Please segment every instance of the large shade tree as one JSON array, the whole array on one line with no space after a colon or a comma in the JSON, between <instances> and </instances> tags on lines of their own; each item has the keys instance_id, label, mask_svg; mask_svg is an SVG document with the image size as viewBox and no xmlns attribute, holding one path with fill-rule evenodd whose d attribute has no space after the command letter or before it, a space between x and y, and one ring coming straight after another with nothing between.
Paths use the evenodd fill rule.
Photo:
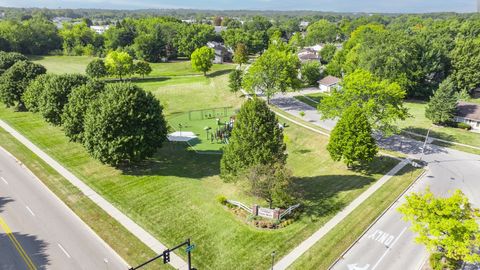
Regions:
<instances>
[{"instance_id":1,"label":"large shade tree","mask_svg":"<svg viewBox=\"0 0 480 270\"><path fill-rule=\"evenodd\" d=\"M322 117L326 119L340 117L347 108L355 106L362 109L372 128L380 130L388 133L396 130L395 123L399 120L404 120L409 116L407 108L405 108L403 103L406 93L397 83L392 83L387 80L382 80L367 71L362 70L358 70L346 76L341 84L341 89L334 89L330 95L324 98L318 108L322 112Z\"/></svg>"},{"instance_id":2,"label":"large shade tree","mask_svg":"<svg viewBox=\"0 0 480 270\"><path fill-rule=\"evenodd\" d=\"M109 53L105 59L105 64L107 71L110 75L117 76L121 79L127 75L133 74L134 70L134 66L133 59L127 52L119 51L113 51Z\"/></svg>"},{"instance_id":3,"label":"large shade tree","mask_svg":"<svg viewBox=\"0 0 480 270\"><path fill-rule=\"evenodd\" d=\"M447 78L440 86L438 90L434 94L431 98L426 107L425 112L425 116L429 119L435 124L439 124L444 125L449 123L453 121L456 112L458 100L456 87L450 78Z\"/></svg>"},{"instance_id":4,"label":"large shade tree","mask_svg":"<svg viewBox=\"0 0 480 270\"><path fill-rule=\"evenodd\" d=\"M283 138L283 131L279 126L278 121L275 115L264 101L258 98L253 98L243 104L236 118L231 136L228 143L224 149L224 153L221 160L221 176L226 181L235 181L239 175L256 165L270 165L277 164L284 165L286 161L287 156L285 152L286 148Z\"/></svg>"},{"instance_id":5,"label":"large shade tree","mask_svg":"<svg viewBox=\"0 0 480 270\"><path fill-rule=\"evenodd\" d=\"M259 91L267 97L267 103L269 103L271 97L276 93L299 88L300 84L300 80L298 78L298 70L300 67L300 62L297 55L288 50L279 49L280 45L270 46L268 50L264 53L253 63L244 76L242 85L244 86L245 90L253 94Z\"/></svg>"},{"instance_id":6,"label":"large shade tree","mask_svg":"<svg viewBox=\"0 0 480 270\"><path fill-rule=\"evenodd\" d=\"M167 131L167 127L165 119L163 115L163 109L159 101L154 97L152 93L147 92L135 85L124 83L118 83L108 85L95 101L91 103L85 115L84 124L83 142L88 152L94 157L104 163L115 166L127 163L140 161L153 155L166 139Z\"/></svg>"},{"instance_id":7,"label":"large shade tree","mask_svg":"<svg viewBox=\"0 0 480 270\"><path fill-rule=\"evenodd\" d=\"M213 65L213 61L215 57L215 53L213 49L206 46L204 46L194 51L191 56L191 62L192 68L196 71L203 72L204 76L206 76L207 72L210 70Z\"/></svg>"}]
</instances>

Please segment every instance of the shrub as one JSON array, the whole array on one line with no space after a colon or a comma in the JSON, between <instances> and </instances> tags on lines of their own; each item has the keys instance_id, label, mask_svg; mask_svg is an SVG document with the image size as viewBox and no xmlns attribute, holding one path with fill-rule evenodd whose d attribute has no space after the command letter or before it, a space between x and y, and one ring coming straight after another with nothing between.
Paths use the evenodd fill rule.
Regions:
<instances>
[{"instance_id":1,"label":"shrub","mask_svg":"<svg viewBox=\"0 0 480 270\"><path fill-rule=\"evenodd\" d=\"M457 122L456 125L456 127L462 129L467 130L471 130L472 127L469 124L461 122Z\"/></svg>"},{"instance_id":2,"label":"shrub","mask_svg":"<svg viewBox=\"0 0 480 270\"><path fill-rule=\"evenodd\" d=\"M442 254L437 252L438 253L432 253L429 258L429 263L433 270L443 270L443 264L442 260L443 256Z\"/></svg>"},{"instance_id":3,"label":"shrub","mask_svg":"<svg viewBox=\"0 0 480 270\"><path fill-rule=\"evenodd\" d=\"M220 204L225 205L228 203L227 200L227 198L223 195L218 195L216 199Z\"/></svg>"}]
</instances>

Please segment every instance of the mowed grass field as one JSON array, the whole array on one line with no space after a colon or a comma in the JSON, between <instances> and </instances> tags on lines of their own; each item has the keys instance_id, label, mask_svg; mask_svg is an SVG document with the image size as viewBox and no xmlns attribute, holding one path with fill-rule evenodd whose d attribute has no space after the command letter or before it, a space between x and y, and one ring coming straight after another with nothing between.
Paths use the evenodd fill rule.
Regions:
<instances>
[{"instance_id":1,"label":"mowed grass field","mask_svg":"<svg viewBox=\"0 0 480 270\"><path fill-rule=\"evenodd\" d=\"M197 246L193 254L194 265L200 269L267 269L271 261L271 252L275 250L280 258L316 230L393 167L398 161L385 157L376 158L369 172L356 172L348 170L345 165L331 160L326 149L328 138L291 124L286 129L288 157L288 165L295 177L294 184L298 199L303 205L303 212L297 221L285 228L272 231L253 228L220 205L215 198L220 195L247 203L265 203L244 193L239 185L223 183L219 176L220 155L200 155L179 145L167 144L152 158L143 163L121 170L106 166L91 158L81 145L69 142L59 127L50 126L37 114L26 112L14 112L10 109L1 108L0 118L9 123L142 226L170 247L190 237ZM164 106L167 120L190 110L227 106L238 109L244 99L228 92L226 71L222 71L210 76L176 76L156 81L149 81L138 83L143 88L154 93ZM341 244L325 251L338 256L344 248ZM361 223L365 216L358 215L351 223ZM393 179L406 179L406 171ZM222 70L228 70L231 66L223 65ZM377 207L375 200L369 207ZM322 269L312 265L311 269ZM317 262L325 259L318 257ZM344 227L348 232L352 228ZM178 255L185 257L184 252Z\"/></svg>"}]
</instances>

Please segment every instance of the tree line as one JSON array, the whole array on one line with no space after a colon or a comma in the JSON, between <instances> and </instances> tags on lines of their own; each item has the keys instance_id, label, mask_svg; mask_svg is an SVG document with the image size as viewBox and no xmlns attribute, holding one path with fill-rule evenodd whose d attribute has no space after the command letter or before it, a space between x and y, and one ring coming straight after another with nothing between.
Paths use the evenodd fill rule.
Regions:
<instances>
[{"instance_id":1,"label":"tree line","mask_svg":"<svg viewBox=\"0 0 480 270\"><path fill-rule=\"evenodd\" d=\"M27 110L41 115L45 121L53 125L62 127L66 135L71 141L81 143L92 156L104 163L117 166L140 161L153 155L166 139L167 133L167 124L163 114L163 108L158 100L150 93L133 84L127 83L113 83L109 84L80 74L66 74L60 75L46 74L46 70L43 66L30 62L23 56L17 53L10 53L0 52L0 65L4 71L0 76L0 100L8 107L14 107L18 110Z\"/></svg>"}]
</instances>

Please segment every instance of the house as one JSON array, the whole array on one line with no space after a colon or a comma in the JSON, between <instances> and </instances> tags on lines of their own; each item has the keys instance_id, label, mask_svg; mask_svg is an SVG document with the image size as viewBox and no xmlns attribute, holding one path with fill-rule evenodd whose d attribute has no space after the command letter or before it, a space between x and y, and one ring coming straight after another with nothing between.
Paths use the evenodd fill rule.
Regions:
<instances>
[{"instance_id":1,"label":"house","mask_svg":"<svg viewBox=\"0 0 480 270\"><path fill-rule=\"evenodd\" d=\"M308 25L309 27L309 22L307 21L301 21L299 25L300 29L307 29Z\"/></svg>"},{"instance_id":2,"label":"house","mask_svg":"<svg viewBox=\"0 0 480 270\"><path fill-rule=\"evenodd\" d=\"M96 26L92 25L91 27L90 25L90 29L91 29L97 33L97 34L101 34L105 33L105 31L109 29L109 25L102 25Z\"/></svg>"},{"instance_id":3,"label":"house","mask_svg":"<svg viewBox=\"0 0 480 270\"><path fill-rule=\"evenodd\" d=\"M318 81L319 85L319 89L323 92L331 92L331 90L335 88L339 88L340 86L339 84L341 80L339 78L332 76L328 76Z\"/></svg>"},{"instance_id":4,"label":"house","mask_svg":"<svg viewBox=\"0 0 480 270\"><path fill-rule=\"evenodd\" d=\"M215 50L215 58L213 62L217 64L221 64L226 61L231 61L233 56L233 52L228 48L221 43L213 41L207 43L207 46Z\"/></svg>"},{"instance_id":5,"label":"house","mask_svg":"<svg viewBox=\"0 0 480 270\"><path fill-rule=\"evenodd\" d=\"M480 132L480 105L478 104L462 102L459 102L457 106L457 110L455 118L456 123L457 122L462 122L468 124L472 127L472 130Z\"/></svg>"},{"instance_id":6,"label":"house","mask_svg":"<svg viewBox=\"0 0 480 270\"><path fill-rule=\"evenodd\" d=\"M227 27L225 26L214 26L214 30L216 34L222 34L220 33L227 30Z\"/></svg>"},{"instance_id":7,"label":"house","mask_svg":"<svg viewBox=\"0 0 480 270\"><path fill-rule=\"evenodd\" d=\"M310 48L306 48L302 50L297 54L297 55L299 59L301 62L316 61L320 61L320 55L314 50Z\"/></svg>"}]
</instances>

